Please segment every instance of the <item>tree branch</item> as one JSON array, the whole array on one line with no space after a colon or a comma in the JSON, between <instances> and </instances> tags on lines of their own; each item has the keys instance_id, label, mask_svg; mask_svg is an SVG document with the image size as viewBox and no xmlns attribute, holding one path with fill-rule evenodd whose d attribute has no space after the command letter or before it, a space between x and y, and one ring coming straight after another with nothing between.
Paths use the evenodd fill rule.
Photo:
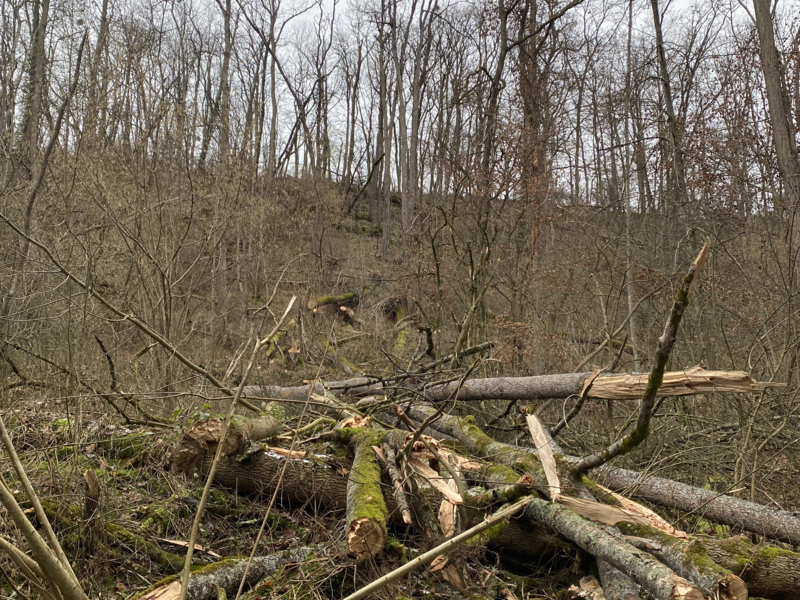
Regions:
<instances>
[{"instance_id":1,"label":"tree branch","mask_svg":"<svg viewBox=\"0 0 800 600\"><path fill-rule=\"evenodd\" d=\"M663 333L659 339L654 362L640 406L639 416L635 428L628 434L604 450L583 458L574 467L581 473L602 465L619 455L626 454L646 440L650 432L650 422L657 393L663 381L665 369L676 340L677 331L685 310L689 303L689 298L693 284L708 257L709 245L705 244L684 278L676 294L672 308Z\"/></svg>"}]
</instances>

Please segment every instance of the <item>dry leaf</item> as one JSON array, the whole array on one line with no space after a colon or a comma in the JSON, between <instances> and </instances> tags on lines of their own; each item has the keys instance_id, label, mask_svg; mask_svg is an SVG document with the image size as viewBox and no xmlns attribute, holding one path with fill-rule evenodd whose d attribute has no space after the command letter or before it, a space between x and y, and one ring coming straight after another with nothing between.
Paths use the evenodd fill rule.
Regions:
<instances>
[{"instance_id":1,"label":"dry leaf","mask_svg":"<svg viewBox=\"0 0 800 600\"><path fill-rule=\"evenodd\" d=\"M464 582L456 567L452 564L449 564L440 571L440 575L454 588L460 591L462 591L466 589Z\"/></svg>"},{"instance_id":2,"label":"dry leaf","mask_svg":"<svg viewBox=\"0 0 800 600\"><path fill-rule=\"evenodd\" d=\"M443 554L438 556L431 562L430 571L435 572L439 571L445 567L448 562L448 557Z\"/></svg>"},{"instance_id":3,"label":"dry leaf","mask_svg":"<svg viewBox=\"0 0 800 600\"><path fill-rule=\"evenodd\" d=\"M140 598L140 600L178 600L180 597L181 585L181 581L179 580L155 589Z\"/></svg>"}]
</instances>

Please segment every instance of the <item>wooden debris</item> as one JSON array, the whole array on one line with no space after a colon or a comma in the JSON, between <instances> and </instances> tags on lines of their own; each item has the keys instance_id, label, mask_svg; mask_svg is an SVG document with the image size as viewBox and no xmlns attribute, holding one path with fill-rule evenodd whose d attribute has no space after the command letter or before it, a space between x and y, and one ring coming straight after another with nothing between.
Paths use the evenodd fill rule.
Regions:
<instances>
[{"instance_id":1,"label":"wooden debris","mask_svg":"<svg viewBox=\"0 0 800 600\"><path fill-rule=\"evenodd\" d=\"M632 522L644 525L650 525L650 521L646 518L634 512L611 506L592 500L563 495L559 497L558 503L562 504L580 516L605 525L614 526L621 522Z\"/></svg>"},{"instance_id":2,"label":"wooden debris","mask_svg":"<svg viewBox=\"0 0 800 600\"><path fill-rule=\"evenodd\" d=\"M550 492L550 497L553 502L558 501L561 495L561 487L557 471L556 461L549 441L541 423L536 416L528 414L526 418L529 430L535 443L542 466L546 476Z\"/></svg>"},{"instance_id":3,"label":"wooden debris","mask_svg":"<svg viewBox=\"0 0 800 600\"><path fill-rule=\"evenodd\" d=\"M455 505L459 505L463 504L463 498L456 492L452 491L442 476L423 462L414 452L409 458L408 463L413 469L416 472L425 479L435 488L451 503Z\"/></svg>"},{"instance_id":4,"label":"wooden debris","mask_svg":"<svg viewBox=\"0 0 800 600\"><path fill-rule=\"evenodd\" d=\"M672 371L664 373L663 382L656 396L679 396L731 392L739 392L750 393L772 388L783 388L786 384L770 382L759 382L751 378L748 372L740 371L709 371L700 365L681 371ZM650 374L623 374L610 376L597 377L589 388L588 393L589 397L604 399L639 399L643 395Z\"/></svg>"},{"instance_id":5,"label":"wooden debris","mask_svg":"<svg viewBox=\"0 0 800 600\"><path fill-rule=\"evenodd\" d=\"M403 521L406 525L410 525L412 521L410 512L403 488L403 484L398 471L396 463L396 456L393 449L387 444L383 444L382 447L373 446L373 449L387 466L387 470L393 483L394 492L394 496L402 515Z\"/></svg>"},{"instance_id":6,"label":"wooden debris","mask_svg":"<svg viewBox=\"0 0 800 600\"><path fill-rule=\"evenodd\" d=\"M603 490L616 499L625 509L641 516L647 520L649 525L674 537L686 540L690 537L684 532L675 528L658 514L646 507L610 490L599 484L594 484L599 488Z\"/></svg>"}]
</instances>

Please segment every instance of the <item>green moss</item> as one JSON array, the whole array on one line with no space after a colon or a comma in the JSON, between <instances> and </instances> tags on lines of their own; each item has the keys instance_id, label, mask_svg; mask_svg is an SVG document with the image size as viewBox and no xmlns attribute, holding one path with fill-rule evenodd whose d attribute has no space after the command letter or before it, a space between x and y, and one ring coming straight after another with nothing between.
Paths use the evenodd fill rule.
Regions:
<instances>
[{"instance_id":1,"label":"green moss","mask_svg":"<svg viewBox=\"0 0 800 600\"><path fill-rule=\"evenodd\" d=\"M742 571L749 566L756 571L768 568L774 560L784 556L795 560L799 557L798 553L772 546L762 546L758 547L743 536L739 536L726 541L719 546L733 556L736 562L737 570Z\"/></svg>"},{"instance_id":2,"label":"green moss","mask_svg":"<svg viewBox=\"0 0 800 600\"><path fill-rule=\"evenodd\" d=\"M505 530L508 525L508 520L504 520L485 530L481 533L471 538L465 542L465 545L475 547L480 547L484 546L489 542L499 537Z\"/></svg>"},{"instance_id":3,"label":"green moss","mask_svg":"<svg viewBox=\"0 0 800 600\"><path fill-rule=\"evenodd\" d=\"M511 468L505 465L504 465L494 463L487 466L483 471L483 476L487 483L498 484L515 484L519 479L519 474Z\"/></svg>"},{"instance_id":4,"label":"green moss","mask_svg":"<svg viewBox=\"0 0 800 600\"><path fill-rule=\"evenodd\" d=\"M388 511L384 500L381 479L381 468L376 455L371 446L380 446L383 439L382 432L375 430L367 430L361 429L358 434L353 440L356 445L356 451L347 490L348 521L352 522L358 519L369 519L381 525L386 535L386 524L388 517Z\"/></svg>"},{"instance_id":5,"label":"green moss","mask_svg":"<svg viewBox=\"0 0 800 600\"><path fill-rule=\"evenodd\" d=\"M407 342L408 338L408 329L404 328L397 334L395 341L394 350L396 353L402 350L405 346Z\"/></svg>"}]
</instances>

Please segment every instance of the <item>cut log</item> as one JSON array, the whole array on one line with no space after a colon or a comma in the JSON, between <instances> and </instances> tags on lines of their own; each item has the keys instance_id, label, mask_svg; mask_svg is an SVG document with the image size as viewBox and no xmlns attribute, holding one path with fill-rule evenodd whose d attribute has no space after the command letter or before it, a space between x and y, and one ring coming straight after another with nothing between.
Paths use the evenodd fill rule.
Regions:
<instances>
[{"instance_id":1,"label":"cut log","mask_svg":"<svg viewBox=\"0 0 800 600\"><path fill-rule=\"evenodd\" d=\"M313 310L322 306L333 304L345 304L354 305L358 304L358 295L354 292L348 292L343 294L322 296L316 298L308 301L307 306L309 310Z\"/></svg>"},{"instance_id":2,"label":"cut log","mask_svg":"<svg viewBox=\"0 0 800 600\"><path fill-rule=\"evenodd\" d=\"M186 472L200 465L207 454L214 454L221 439L223 427L223 419L213 418L198 423L184 433L179 443L170 456L171 465L173 470L180 473ZM280 430L282 420L273 414L265 414L258 417L248 418L237 415L233 418L224 441L222 452L224 456L229 457L247 450L252 442L257 442L276 435Z\"/></svg>"},{"instance_id":3,"label":"cut log","mask_svg":"<svg viewBox=\"0 0 800 600\"><path fill-rule=\"evenodd\" d=\"M721 600L748 600L748 587L742 579L710 558L703 543L698 540L686 540L671 536L653 527L641 524L622 523L617 526L622 533L648 539L657 542L658 549L650 552L678 574L697 585L708 595Z\"/></svg>"},{"instance_id":4,"label":"cut log","mask_svg":"<svg viewBox=\"0 0 800 600\"><path fill-rule=\"evenodd\" d=\"M290 563L303 563L314 553L312 548L304 547L276 553L265 557L254 557L248 566L248 558L228 559L193 571L190 577L186 596L187 600L215 600L218 596L218 590L223 590L228 597L235 597L244 576L245 589L248 589L273 573ZM135 599L137 600L176 600L180 597L181 583L179 579L149 590Z\"/></svg>"},{"instance_id":5,"label":"cut log","mask_svg":"<svg viewBox=\"0 0 800 600\"><path fill-rule=\"evenodd\" d=\"M365 430L354 436L355 455L347 484L347 527L346 534L349 551L359 560L372 558L382 551L386 541L388 514L381 483L381 470L378 458L372 448L381 444L382 438L379 431Z\"/></svg>"},{"instance_id":6,"label":"cut log","mask_svg":"<svg viewBox=\"0 0 800 600\"><path fill-rule=\"evenodd\" d=\"M627 575L657 600L704 600L704 594L698 587L678 575L666 566L648 554L639 551L624 541L616 538L605 532L601 527L583 519L565 507L537 499L532 499L525 509L525 516L551 527L591 554L618 569Z\"/></svg>"},{"instance_id":7,"label":"cut log","mask_svg":"<svg viewBox=\"0 0 800 600\"><path fill-rule=\"evenodd\" d=\"M800 519L786 511L770 508L744 500L724 495L671 480L643 475L639 473L614 467L605 466L592 473L598 480L612 490L632 495L660 505L696 514L715 522L739 528L771 538L792 543L796 545L800 544Z\"/></svg>"}]
</instances>

